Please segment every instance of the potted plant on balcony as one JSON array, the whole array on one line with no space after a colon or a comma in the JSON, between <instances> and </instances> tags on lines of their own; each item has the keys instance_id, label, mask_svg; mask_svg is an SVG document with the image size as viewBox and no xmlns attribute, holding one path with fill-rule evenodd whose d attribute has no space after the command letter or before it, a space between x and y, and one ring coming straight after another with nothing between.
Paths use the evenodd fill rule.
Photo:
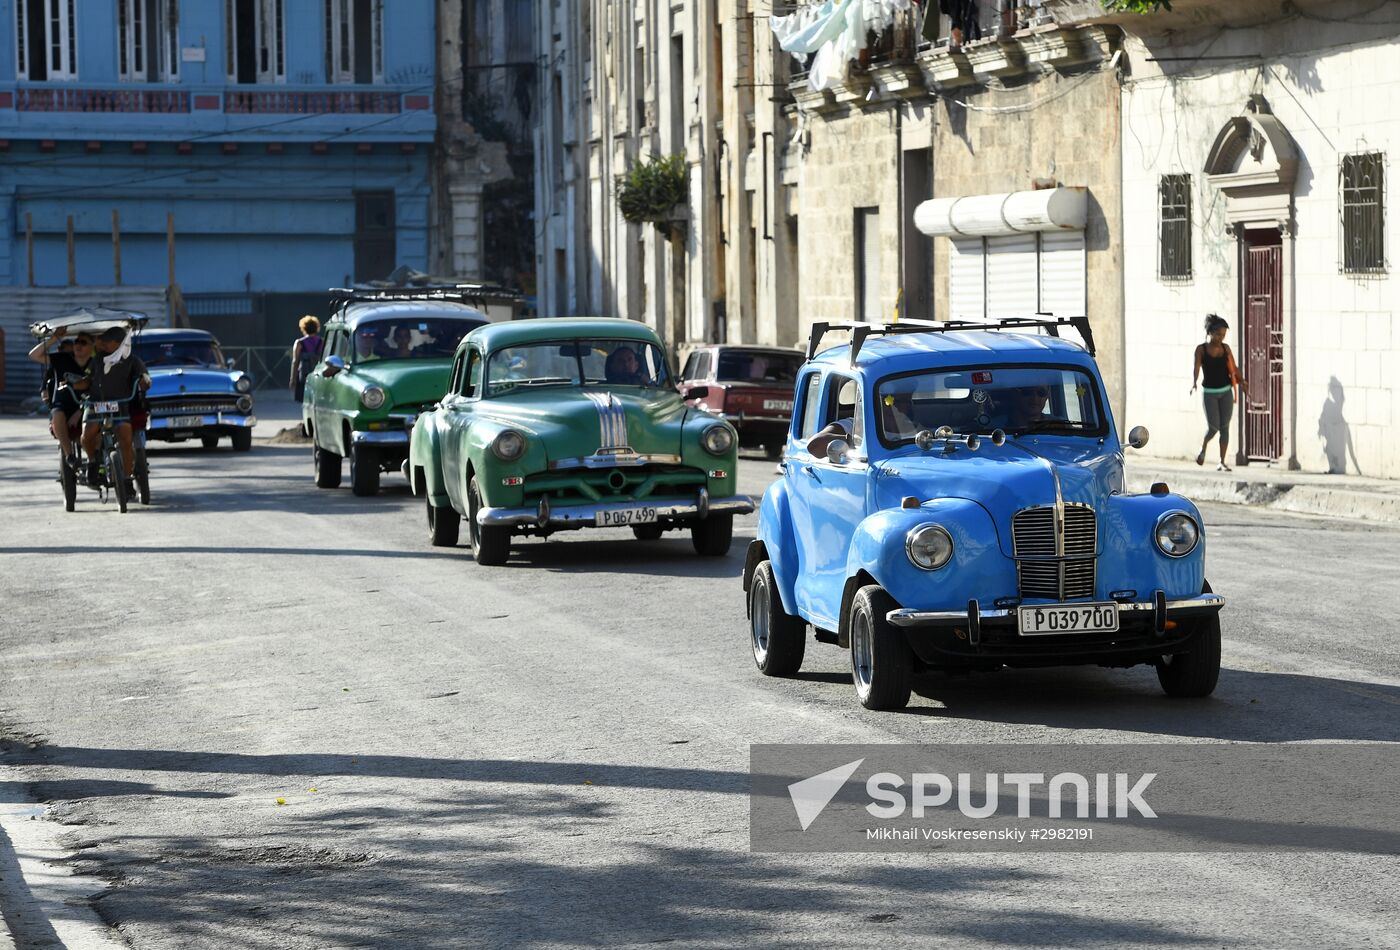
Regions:
<instances>
[{"instance_id":1,"label":"potted plant on balcony","mask_svg":"<svg viewBox=\"0 0 1400 950\"><path fill-rule=\"evenodd\" d=\"M681 153L648 160L638 160L618 181L618 207L625 220L633 223L652 222L662 233L682 228L688 217L687 205L688 187L686 162Z\"/></svg>"}]
</instances>

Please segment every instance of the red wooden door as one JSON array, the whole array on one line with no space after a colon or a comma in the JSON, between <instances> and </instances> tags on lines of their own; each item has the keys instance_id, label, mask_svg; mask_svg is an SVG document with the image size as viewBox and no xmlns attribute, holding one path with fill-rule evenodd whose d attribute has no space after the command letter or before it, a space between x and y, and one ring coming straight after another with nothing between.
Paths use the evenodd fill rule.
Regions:
<instances>
[{"instance_id":1,"label":"red wooden door","mask_svg":"<svg viewBox=\"0 0 1400 950\"><path fill-rule=\"evenodd\" d=\"M1247 236L1244 296L1245 323L1242 344L1244 364L1241 368L1246 378L1242 401L1245 455L1249 460L1276 461L1282 453L1282 377L1284 348L1282 314L1281 236L1276 229Z\"/></svg>"}]
</instances>

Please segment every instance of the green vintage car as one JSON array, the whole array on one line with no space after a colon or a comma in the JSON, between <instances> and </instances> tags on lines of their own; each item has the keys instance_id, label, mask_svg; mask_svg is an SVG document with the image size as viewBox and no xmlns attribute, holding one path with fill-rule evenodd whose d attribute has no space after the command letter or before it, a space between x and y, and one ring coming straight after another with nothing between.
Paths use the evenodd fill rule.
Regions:
<instances>
[{"instance_id":1,"label":"green vintage car","mask_svg":"<svg viewBox=\"0 0 1400 950\"><path fill-rule=\"evenodd\" d=\"M665 530L688 528L697 553L720 557L729 551L734 515L753 511L751 498L736 494L737 434L727 422L707 412L686 406L677 390L657 335L642 323L612 318L547 318L488 325L470 333L457 350L446 392L437 408L419 415L413 430L406 473L416 493L425 497L430 541L439 547L456 545L462 516L466 518L476 562L496 566L508 560L512 535L548 536L556 531L589 527L629 527L639 539L657 539Z\"/></svg>"},{"instance_id":2,"label":"green vintage car","mask_svg":"<svg viewBox=\"0 0 1400 950\"><path fill-rule=\"evenodd\" d=\"M489 322L481 310L441 296L416 299L412 293L365 292L347 294L323 329L323 360L307 378L302 411L304 429L312 439L315 482L321 488L340 487L343 457L349 456L352 492L360 496L377 494L381 472L399 470L408 453L409 436L418 413L435 405L444 391L458 344L467 333Z\"/></svg>"}]
</instances>

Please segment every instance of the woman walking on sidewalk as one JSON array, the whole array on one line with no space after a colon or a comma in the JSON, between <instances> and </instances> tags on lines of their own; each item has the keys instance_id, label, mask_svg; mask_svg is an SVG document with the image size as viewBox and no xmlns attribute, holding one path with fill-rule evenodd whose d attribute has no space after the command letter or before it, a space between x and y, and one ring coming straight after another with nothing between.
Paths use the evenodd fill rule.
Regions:
<instances>
[{"instance_id":1,"label":"woman walking on sidewalk","mask_svg":"<svg viewBox=\"0 0 1400 950\"><path fill-rule=\"evenodd\" d=\"M1235 387L1244 384L1230 347L1224 342L1229 326L1227 322L1216 314L1208 314L1205 320L1206 341L1195 348L1191 393L1195 393L1200 378L1207 429L1200 452L1195 460L1197 465L1203 465L1209 441L1219 433L1219 471L1231 471L1227 457L1231 421L1235 403Z\"/></svg>"}]
</instances>

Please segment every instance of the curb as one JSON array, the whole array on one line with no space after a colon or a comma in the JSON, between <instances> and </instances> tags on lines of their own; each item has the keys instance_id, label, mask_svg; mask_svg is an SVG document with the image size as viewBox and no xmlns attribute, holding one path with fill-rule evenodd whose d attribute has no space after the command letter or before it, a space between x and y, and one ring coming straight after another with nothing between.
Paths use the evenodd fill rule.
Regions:
<instances>
[{"instance_id":1,"label":"curb","mask_svg":"<svg viewBox=\"0 0 1400 950\"><path fill-rule=\"evenodd\" d=\"M1205 477L1166 472L1153 476L1130 470L1126 475L1126 487L1129 492L1146 493L1154 481L1165 480L1174 491L1196 501L1240 504L1280 511L1400 524L1400 495L1311 485Z\"/></svg>"}]
</instances>

